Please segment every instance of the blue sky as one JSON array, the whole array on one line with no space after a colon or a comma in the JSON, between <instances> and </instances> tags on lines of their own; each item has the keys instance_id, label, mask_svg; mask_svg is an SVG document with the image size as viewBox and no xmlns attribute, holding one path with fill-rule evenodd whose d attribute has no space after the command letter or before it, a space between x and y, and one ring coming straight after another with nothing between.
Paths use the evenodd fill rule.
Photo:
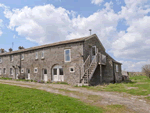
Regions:
<instances>
[{"instance_id":1,"label":"blue sky","mask_svg":"<svg viewBox=\"0 0 150 113\"><path fill-rule=\"evenodd\" d=\"M17 50L19 46L23 46L26 48L40 45L42 44L51 43L63 40L78 38L89 35L89 29L92 29L92 33L96 33L106 49L109 54L114 58L119 61L123 63L123 69L131 71L141 71L141 66L145 64L150 62L149 58L150 54L147 54L150 49L149 45L150 41L149 32L147 29L150 28L149 22L150 20L150 0L94 0L15 0L11 1L7 0L1 0L0 3L0 48L3 48L7 50L12 46L12 41L14 44L13 50Z\"/></svg>"}]
</instances>

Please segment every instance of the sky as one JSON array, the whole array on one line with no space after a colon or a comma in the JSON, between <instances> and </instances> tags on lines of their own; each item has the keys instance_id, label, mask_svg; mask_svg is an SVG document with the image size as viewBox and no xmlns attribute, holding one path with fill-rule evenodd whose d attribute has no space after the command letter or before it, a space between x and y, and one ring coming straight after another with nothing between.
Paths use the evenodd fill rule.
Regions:
<instances>
[{"instance_id":1,"label":"sky","mask_svg":"<svg viewBox=\"0 0 150 113\"><path fill-rule=\"evenodd\" d=\"M10 0L0 0L0 48L3 48L8 51L8 49L13 47L13 50L17 50L20 45L26 48L32 47L55 42L72 39L78 38L90 35L89 29L92 29L92 34L97 34L97 35L108 53L116 60L122 63L122 70L129 71L141 71L141 67L146 64L150 64L150 0Z\"/></svg>"}]
</instances>

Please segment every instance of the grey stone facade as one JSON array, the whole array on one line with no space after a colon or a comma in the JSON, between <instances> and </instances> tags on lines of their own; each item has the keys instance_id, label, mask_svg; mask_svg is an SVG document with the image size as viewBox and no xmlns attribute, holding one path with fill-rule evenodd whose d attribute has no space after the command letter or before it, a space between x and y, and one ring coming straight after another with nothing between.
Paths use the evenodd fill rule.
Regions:
<instances>
[{"instance_id":1,"label":"grey stone facade","mask_svg":"<svg viewBox=\"0 0 150 113\"><path fill-rule=\"evenodd\" d=\"M59 65L62 66L63 70L64 82L66 82L73 85L77 85L77 83L79 83L81 76L81 67L89 55L91 55L91 48L92 46L96 46L98 48L98 52L100 52L105 55L106 55L106 65L102 65L102 81L105 82L116 82L121 80L121 63L117 62L112 58L105 52L105 49L101 43L96 35L95 34L88 37L66 41L61 42L52 44L35 47L21 50L4 53L0 53L0 57L2 60L1 64L0 62L0 67L1 71L0 76L13 78L15 79L16 78L17 70L19 75L25 76L25 78L27 78L28 68L30 71L30 79L35 80L43 80L43 71L41 70L46 69L47 71L47 80L53 82L54 78L52 71L52 70L55 65ZM94 85L95 83L95 85L99 84L99 80L96 78L100 79L99 76L100 73L99 64L96 69L90 83ZM71 61L69 62L65 62L64 54L64 50L65 50L70 48L71 52ZM13 68L13 73L11 76L10 73L10 68ZM24 55L24 59L22 61L21 59L21 55ZM116 65L118 65L118 72L116 72ZM75 70L72 72L70 72L70 68L72 68ZM42 52L44 52L44 58L40 57L42 56ZM38 53L38 59L36 59L36 53ZM13 61L11 61L11 55L13 55ZM37 69L37 73L34 72L36 67ZM5 67L6 73L3 72Z\"/></svg>"}]
</instances>

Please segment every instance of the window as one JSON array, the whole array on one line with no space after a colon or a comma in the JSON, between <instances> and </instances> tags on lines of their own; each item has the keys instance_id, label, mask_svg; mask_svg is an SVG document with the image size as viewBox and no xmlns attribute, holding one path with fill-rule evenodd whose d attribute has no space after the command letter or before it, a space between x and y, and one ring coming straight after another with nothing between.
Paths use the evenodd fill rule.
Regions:
<instances>
[{"instance_id":1,"label":"window","mask_svg":"<svg viewBox=\"0 0 150 113\"><path fill-rule=\"evenodd\" d=\"M53 74L56 75L57 75L57 68L54 68L53 70Z\"/></svg>"},{"instance_id":2,"label":"window","mask_svg":"<svg viewBox=\"0 0 150 113\"><path fill-rule=\"evenodd\" d=\"M3 68L3 73L6 74L6 68Z\"/></svg>"},{"instance_id":3,"label":"window","mask_svg":"<svg viewBox=\"0 0 150 113\"><path fill-rule=\"evenodd\" d=\"M2 63L2 57L0 57L0 63Z\"/></svg>"},{"instance_id":4,"label":"window","mask_svg":"<svg viewBox=\"0 0 150 113\"><path fill-rule=\"evenodd\" d=\"M10 75L13 75L13 70L14 69L10 68Z\"/></svg>"},{"instance_id":5,"label":"window","mask_svg":"<svg viewBox=\"0 0 150 113\"><path fill-rule=\"evenodd\" d=\"M34 68L34 73L37 73L38 71L38 69L36 68Z\"/></svg>"},{"instance_id":6,"label":"window","mask_svg":"<svg viewBox=\"0 0 150 113\"><path fill-rule=\"evenodd\" d=\"M47 74L47 69L44 69L44 74Z\"/></svg>"},{"instance_id":7,"label":"window","mask_svg":"<svg viewBox=\"0 0 150 113\"><path fill-rule=\"evenodd\" d=\"M24 73L24 68L22 68L21 71L21 73Z\"/></svg>"},{"instance_id":8,"label":"window","mask_svg":"<svg viewBox=\"0 0 150 113\"><path fill-rule=\"evenodd\" d=\"M10 56L10 60L12 63L13 59L13 55Z\"/></svg>"},{"instance_id":9,"label":"window","mask_svg":"<svg viewBox=\"0 0 150 113\"><path fill-rule=\"evenodd\" d=\"M70 49L66 49L65 52L65 56L64 54L65 58L65 62L70 62L71 60L71 56Z\"/></svg>"},{"instance_id":10,"label":"window","mask_svg":"<svg viewBox=\"0 0 150 113\"><path fill-rule=\"evenodd\" d=\"M71 73L75 72L74 67L70 67L70 71Z\"/></svg>"},{"instance_id":11,"label":"window","mask_svg":"<svg viewBox=\"0 0 150 113\"><path fill-rule=\"evenodd\" d=\"M35 59L38 59L38 52L36 52L35 55Z\"/></svg>"},{"instance_id":12,"label":"window","mask_svg":"<svg viewBox=\"0 0 150 113\"><path fill-rule=\"evenodd\" d=\"M59 75L63 75L63 68L59 68Z\"/></svg>"},{"instance_id":13,"label":"window","mask_svg":"<svg viewBox=\"0 0 150 113\"><path fill-rule=\"evenodd\" d=\"M119 72L118 65L116 63L116 72Z\"/></svg>"},{"instance_id":14,"label":"window","mask_svg":"<svg viewBox=\"0 0 150 113\"><path fill-rule=\"evenodd\" d=\"M44 57L44 51L43 49L41 56L42 60Z\"/></svg>"},{"instance_id":15,"label":"window","mask_svg":"<svg viewBox=\"0 0 150 113\"><path fill-rule=\"evenodd\" d=\"M2 73L2 71L0 67L0 76Z\"/></svg>"},{"instance_id":16,"label":"window","mask_svg":"<svg viewBox=\"0 0 150 113\"><path fill-rule=\"evenodd\" d=\"M96 46L92 46L92 56L95 56L96 54Z\"/></svg>"},{"instance_id":17,"label":"window","mask_svg":"<svg viewBox=\"0 0 150 113\"><path fill-rule=\"evenodd\" d=\"M24 60L24 54L21 54L21 60Z\"/></svg>"}]
</instances>

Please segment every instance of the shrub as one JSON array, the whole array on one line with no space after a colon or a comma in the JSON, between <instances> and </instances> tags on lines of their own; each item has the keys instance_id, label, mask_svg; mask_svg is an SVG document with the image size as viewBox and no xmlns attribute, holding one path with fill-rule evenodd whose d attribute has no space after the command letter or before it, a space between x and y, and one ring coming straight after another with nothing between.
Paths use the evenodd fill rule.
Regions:
<instances>
[{"instance_id":1,"label":"shrub","mask_svg":"<svg viewBox=\"0 0 150 113\"><path fill-rule=\"evenodd\" d=\"M144 65L142 68L142 72L147 76L150 78L150 64L146 64L148 65Z\"/></svg>"}]
</instances>

